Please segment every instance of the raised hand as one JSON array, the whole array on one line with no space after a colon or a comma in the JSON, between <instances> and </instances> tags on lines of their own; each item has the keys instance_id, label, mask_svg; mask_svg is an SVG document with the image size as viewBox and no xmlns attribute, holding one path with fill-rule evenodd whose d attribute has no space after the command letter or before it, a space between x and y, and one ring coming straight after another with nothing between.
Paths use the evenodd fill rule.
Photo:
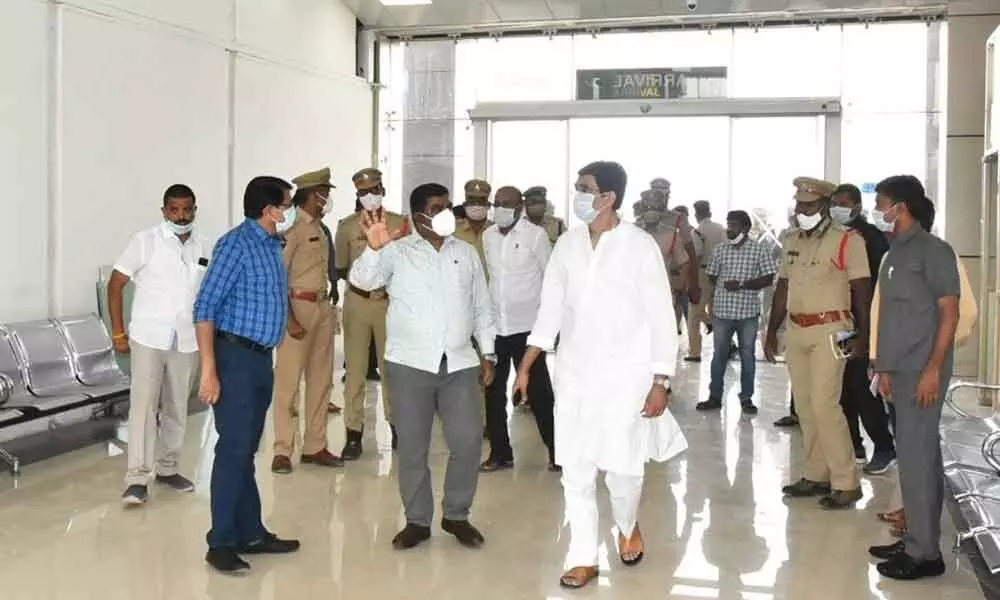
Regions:
<instances>
[{"instance_id":1,"label":"raised hand","mask_svg":"<svg viewBox=\"0 0 1000 600\"><path fill-rule=\"evenodd\" d=\"M379 250L403 235L402 231L398 229L390 230L383 211L363 211L361 217L361 226L370 247L374 250Z\"/></svg>"}]
</instances>

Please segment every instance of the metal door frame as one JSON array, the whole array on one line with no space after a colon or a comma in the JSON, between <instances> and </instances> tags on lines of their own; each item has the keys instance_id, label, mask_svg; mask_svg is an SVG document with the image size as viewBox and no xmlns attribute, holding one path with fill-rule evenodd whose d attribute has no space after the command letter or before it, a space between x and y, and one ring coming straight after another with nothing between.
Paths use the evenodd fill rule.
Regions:
<instances>
[{"instance_id":1,"label":"metal door frame","mask_svg":"<svg viewBox=\"0 0 1000 600\"><path fill-rule=\"evenodd\" d=\"M822 116L824 123L824 180L836 182L840 181L842 133L842 106L839 98L831 97L809 98L728 98L716 99L580 101L508 102L480 103L468 112L474 132L474 164L476 177L490 178L492 170L492 127L494 123L506 121L568 121L572 119L607 118L708 117L750 118ZM565 176L567 181L571 179L570 167L567 163ZM566 128L566 146L568 150L570 131ZM730 135L730 151L733 142Z\"/></svg>"}]
</instances>

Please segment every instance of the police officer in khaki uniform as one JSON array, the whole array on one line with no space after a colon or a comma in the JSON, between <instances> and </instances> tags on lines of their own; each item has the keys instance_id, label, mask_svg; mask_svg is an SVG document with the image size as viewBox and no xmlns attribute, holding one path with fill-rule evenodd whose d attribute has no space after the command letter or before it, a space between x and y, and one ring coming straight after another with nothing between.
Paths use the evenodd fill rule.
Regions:
<instances>
[{"instance_id":1,"label":"police officer in khaki uniform","mask_svg":"<svg viewBox=\"0 0 1000 600\"><path fill-rule=\"evenodd\" d=\"M641 199L633 208L636 213L638 225L653 236L662 251L673 295L676 323L679 333L681 314L678 300L685 290L687 270L691 260L684 248L680 231L677 226L678 220L668 211L666 198L662 191L650 189L641 194Z\"/></svg>"},{"instance_id":2,"label":"police officer in khaki uniform","mask_svg":"<svg viewBox=\"0 0 1000 600\"><path fill-rule=\"evenodd\" d=\"M669 206L671 186L669 181L664 178L660 177L651 181L650 188L662 193L665 199L667 210L664 220L676 228L682 246L688 257L688 262L696 264L698 255L694 243L693 229L687 216L675 210L670 210ZM685 269L683 273L684 286L687 297L691 303L698 304L701 300L701 292L697 269ZM675 301L675 312L678 310Z\"/></svg>"},{"instance_id":3,"label":"police officer in khaki uniform","mask_svg":"<svg viewBox=\"0 0 1000 600\"><path fill-rule=\"evenodd\" d=\"M293 200L297 213L295 223L286 234L283 255L288 277L290 310L288 319L287 334L277 349L276 357L274 395L274 453L272 472L284 474L292 472L291 458L294 452L296 400L301 376L305 375L305 429L301 459L303 463L332 467L342 466L344 461L327 450L327 404L332 390L334 341L337 330L337 314L328 292L329 280L330 243L321 219L332 206L329 196L332 187L329 167L292 179L298 188Z\"/></svg>"},{"instance_id":4,"label":"police officer in khaki uniform","mask_svg":"<svg viewBox=\"0 0 1000 600\"><path fill-rule=\"evenodd\" d=\"M385 289L366 291L348 285L344 299L343 322L346 367L344 415L347 440L341 456L346 460L357 460L363 452L362 441L365 419L366 381L370 340L374 334L379 370L383 373L386 329L385 323L388 301ZM336 234L336 265L340 276L346 280L351 267L367 246L367 239L361 226L361 215L366 211L380 213L391 229L405 232L408 228L405 217L385 210L382 205L385 192L380 170L367 167L352 176L358 198L363 210L341 220ZM383 406L392 430L392 445L396 448L396 435L391 416L391 402L383 378L382 386Z\"/></svg>"},{"instance_id":5,"label":"police officer in khaki uniform","mask_svg":"<svg viewBox=\"0 0 1000 600\"><path fill-rule=\"evenodd\" d=\"M529 221L545 230L553 246L559 237L566 231L566 226L563 220L548 214L547 188L540 186L536 186L528 189L524 192L525 206L525 213Z\"/></svg>"},{"instance_id":6,"label":"police officer in khaki uniform","mask_svg":"<svg viewBox=\"0 0 1000 600\"><path fill-rule=\"evenodd\" d=\"M787 314L788 326L785 336L785 356L801 427L805 452L805 474L799 481L782 489L790 497L821 496L820 505L829 509L849 508L862 497L850 433L840 403L845 361L837 341L846 333L856 331L857 335L845 345L850 356L867 357L869 321L866 309L852 313L852 307L869 307L871 292L871 278L865 244L860 236L832 222L829 216L830 198L836 186L830 182L801 177L794 180L797 229L786 237L764 349L766 358L773 362L777 353L778 331Z\"/></svg>"},{"instance_id":7,"label":"police officer in khaki uniform","mask_svg":"<svg viewBox=\"0 0 1000 600\"><path fill-rule=\"evenodd\" d=\"M486 270L485 252L483 242L483 233L492 223L488 218L490 206L491 185L484 180L474 179L467 182L464 187L465 199L463 205L465 216L457 220L454 236L472 245L477 251L488 280L489 274Z\"/></svg>"}]
</instances>

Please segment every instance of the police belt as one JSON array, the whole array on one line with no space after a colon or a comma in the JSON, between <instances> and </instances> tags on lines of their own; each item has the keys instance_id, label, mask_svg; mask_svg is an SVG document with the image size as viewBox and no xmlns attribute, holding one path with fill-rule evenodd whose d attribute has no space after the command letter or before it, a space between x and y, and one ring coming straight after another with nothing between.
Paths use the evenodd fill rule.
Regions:
<instances>
[{"instance_id":1,"label":"police belt","mask_svg":"<svg viewBox=\"0 0 1000 600\"><path fill-rule=\"evenodd\" d=\"M300 291L292 290L289 294L290 299L311 302L319 302L326 299L328 296L326 291Z\"/></svg>"},{"instance_id":2,"label":"police belt","mask_svg":"<svg viewBox=\"0 0 1000 600\"><path fill-rule=\"evenodd\" d=\"M363 290L349 283L348 289L355 294L364 298L368 299L381 300L387 297L385 287L370 291Z\"/></svg>"},{"instance_id":3,"label":"police belt","mask_svg":"<svg viewBox=\"0 0 1000 600\"><path fill-rule=\"evenodd\" d=\"M838 323L843 321L852 319L852 315L849 311L843 310L835 310L818 313L791 313L787 316L791 322L800 327L806 328L820 325Z\"/></svg>"}]
</instances>

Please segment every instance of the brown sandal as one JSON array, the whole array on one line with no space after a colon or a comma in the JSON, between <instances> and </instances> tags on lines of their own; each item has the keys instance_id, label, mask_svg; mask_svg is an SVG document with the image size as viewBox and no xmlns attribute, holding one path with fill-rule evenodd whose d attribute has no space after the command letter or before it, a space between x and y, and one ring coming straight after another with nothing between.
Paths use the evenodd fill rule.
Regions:
<instances>
[{"instance_id":1,"label":"brown sandal","mask_svg":"<svg viewBox=\"0 0 1000 600\"><path fill-rule=\"evenodd\" d=\"M560 586L571 589L579 589L585 587L599 575L599 568L596 566L588 566L586 567L576 567L569 570L560 577Z\"/></svg>"},{"instance_id":2,"label":"brown sandal","mask_svg":"<svg viewBox=\"0 0 1000 600\"><path fill-rule=\"evenodd\" d=\"M883 512L877 513L877 517L880 521L891 524L895 524L905 518L904 509L897 509L899 510L888 512Z\"/></svg>"},{"instance_id":3,"label":"brown sandal","mask_svg":"<svg viewBox=\"0 0 1000 600\"><path fill-rule=\"evenodd\" d=\"M638 565L644 559L644 545L638 525L636 525L630 538L626 539L620 532L618 536L618 544L619 558L624 565L629 567ZM640 549L636 552L627 552L625 548L629 542L637 539Z\"/></svg>"}]
</instances>

